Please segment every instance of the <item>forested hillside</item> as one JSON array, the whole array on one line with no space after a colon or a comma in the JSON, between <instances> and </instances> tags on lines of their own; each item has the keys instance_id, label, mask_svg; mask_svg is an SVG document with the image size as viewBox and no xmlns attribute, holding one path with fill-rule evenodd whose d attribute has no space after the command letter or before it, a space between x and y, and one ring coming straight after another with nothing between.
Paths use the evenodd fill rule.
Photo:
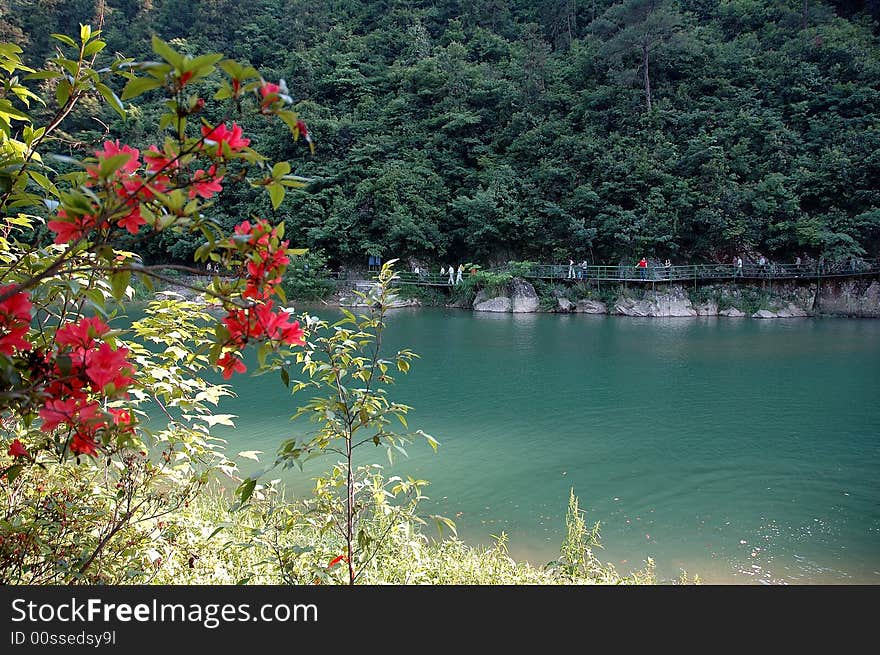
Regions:
<instances>
[{"instance_id":1,"label":"forested hillside","mask_svg":"<svg viewBox=\"0 0 880 655\"><path fill-rule=\"evenodd\" d=\"M0 0L0 38L23 45L30 59L42 61L53 47L50 32L71 33L102 14L107 50L149 59L153 32L191 55L218 52L253 63L271 81L283 78L315 141L315 155L291 143L283 127L244 122L262 153L291 161L295 172L316 180L274 212L264 194L224 191L214 209L225 228L254 213L284 223L294 244L325 251L332 264L365 263L367 255L414 257L427 262L586 259L596 262L646 256L684 261L729 259L733 253L763 252L775 258L877 256L880 239L880 3L801 0L511 0L248 0L71 0ZM81 105L69 136L58 148L91 148L109 133L137 145L155 137L161 106L148 100L124 122L107 110ZM142 253L152 261L187 258L198 243L169 234ZM203 115L216 121L216 107L209 97Z\"/></svg>"}]
</instances>

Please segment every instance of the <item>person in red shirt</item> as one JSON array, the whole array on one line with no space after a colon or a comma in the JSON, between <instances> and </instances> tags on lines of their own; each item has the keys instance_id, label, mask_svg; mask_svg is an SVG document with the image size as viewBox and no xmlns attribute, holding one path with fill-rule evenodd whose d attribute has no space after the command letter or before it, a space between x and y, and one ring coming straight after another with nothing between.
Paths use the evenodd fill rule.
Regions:
<instances>
[{"instance_id":1,"label":"person in red shirt","mask_svg":"<svg viewBox=\"0 0 880 655\"><path fill-rule=\"evenodd\" d=\"M646 279L646 275L648 263L645 257L642 257L640 261L638 262L637 266L639 269L641 279Z\"/></svg>"}]
</instances>

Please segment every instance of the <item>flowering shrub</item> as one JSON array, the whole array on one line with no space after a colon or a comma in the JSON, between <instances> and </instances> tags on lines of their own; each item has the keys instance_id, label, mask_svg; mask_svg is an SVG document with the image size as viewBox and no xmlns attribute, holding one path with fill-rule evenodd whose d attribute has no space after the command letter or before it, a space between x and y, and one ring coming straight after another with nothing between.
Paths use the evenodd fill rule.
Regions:
<instances>
[{"instance_id":1,"label":"flowering shrub","mask_svg":"<svg viewBox=\"0 0 880 655\"><path fill-rule=\"evenodd\" d=\"M160 555L146 561L136 545L160 541L160 518L189 502L217 469L234 476L235 468L209 434L211 425L232 420L210 409L229 390L201 378L210 366L227 378L246 370L240 351L257 344L261 363L272 353L284 361L306 334L285 308L279 284L292 253L282 229L261 217L247 217L228 235L211 219L211 204L231 181L265 189L277 209L287 188L304 186L309 180L292 175L288 162L269 163L251 144L234 115L247 110L286 123L293 137L313 145L306 126L290 108L291 98L284 85L265 81L256 70L215 54L185 57L156 37L152 43L160 62L98 61L105 44L89 26L82 26L78 39L54 34L62 49L41 71L24 65L17 45L0 43L0 48L0 179L0 499L0 560L3 564L2 582L121 581L147 575ZM161 269L143 264L137 254L118 248L122 237L139 242L166 230L195 232L205 237L195 261L212 263L242 274L213 280L200 289L224 310L219 318L180 301L151 303L146 316L131 327L135 339L113 327L114 319L132 293L133 276L146 285L164 278ZM125 102L151 91L167 94L159 142L134 145L108 137L77 158L50 153L55 135L76 104L87 96L100 96L124 118ZM225 74L213 97L228 104L228 113L212 121L204 116L207 79L219 69ZM57 107L43 126L31 117L32 104L48 105L52 88ZM167 418L167 428L145 420L148 405ZM138 341L152 342L159 351L145 348Z\"/></svg>"},{"instance_id":2,"label":"flowering shrub","mask_svg":"<svg viewBox=\"0 0 880 655\"><path fill-rule=\"evenodd\" d=\"M205 99L193 88L220 67L227 75L216 96L230 98L234 110L252 93L256 113L283 119L297 138L311 139L304 123L288 108L291 100L284 86L263 80L255 70L213 54L194 58L180 54L156 37L153 50L164 60L158 64L118 59L100 71L92 66L104 44L88 26L82 26L79 43L63 34L55 37L78 53L75 58L55 57L42 72L23 66L17 46L6 44L0 52L14 100L0 100L0 145L4 154L3 231L0 300L0 410L16 424L38 424L41 434L64 434L54 447L34 434L14 437L6 451L20 463L33 462L36 451L49 449L63 459L67 454L97 456L109 443L132 443L137 432L130 408L109 406L128 399L135 372L129 353L104 319L112 304L123 300L133 274L146 279L160 274L141 264L136 254L113 248L122 233L143 238L166 229L200 231L207 239L196 258L246 272L238 279L217 281L204 290L227 310L208 349L209 360L227 377L246 370L239 353L249 344L263 344L265 354L304 343L304 331L277 302L281 279L291 252L280 228L259 217L243 221L226 237L210 219L210 201L222 190L232 162L247 172L251 184L267 188L274 206L279 205L286 187L305 185L306 180L290 175L290 165L281 161L270 168L231 116L212 123L203 117L194 129L187 123L204 110ZM123 101L155 89L169 94L168 111L160 120L167 137L142 149L109 138L82 161L64 158L74 172L57 176L41 153L50 136L80 97L97 91L124 116ZM19 80L22 73L28 79L58 82L58 112L46 127L36 127L26 112L31 101L46 103ZM44 220L53 244L40 247L34 233L45 205L56 209ZM125 79L121 101L103 78L104 74Z\"/></svg>"}]
</instances>

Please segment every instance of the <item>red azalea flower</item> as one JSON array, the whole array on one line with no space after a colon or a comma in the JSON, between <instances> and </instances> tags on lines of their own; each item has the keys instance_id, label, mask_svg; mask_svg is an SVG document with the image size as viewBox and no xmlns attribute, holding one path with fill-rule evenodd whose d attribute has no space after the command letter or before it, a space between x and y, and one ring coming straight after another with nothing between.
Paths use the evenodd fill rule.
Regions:
<instances>
[{"instance_id":1,"label":"red azalea flower","mask_svg":"<svg viewBox=\"0 0 880 655\"><path fill-rule=\"evenodd\" d=\"M144 154L145 163L149 172L156 172L162 170L176 170L179 166L179 160L159 150L155 145L151 145Z\"/></svg>"},{"instance_id":2,"label":"red azalea flower","mask_svg":"<svg viewBox=\"0 0 880 655\"><path fill-rule=\"evenodd\" d=\"M102 321L100 317L84 317L77 323L71 322L67 323L56 331L55 340L58 345L65 346L69 346L75 349L81 349L86 350L91 348L94 344L96 338L100 338L107 334L110 330L109 326Z\"/></svg>"},{"instance_id":3,"label":"red azalea flower","mask_svg":"<svg viewBox=\"0 0 880 655\"><path fill-rule=\"evenodd\" d=\"M124 171L130 175L134 173L140 166L139 157L139 150L132 148L127 145L120 145L119 140L113 141L105 141L103 150L96 151L95 156L100 160L105 159L122 154L128 155L128 158L124 164L117 169L117 174ZM97 179L98 173L96 167L89 167L89 175Z\"/></svg>"},{"instance_id":4,"label":"red azalea flower","mask_svg":"<svg viewBox=\"0 0 880 655\"><path fill-rule=\"evenodd\" d=\"M343 561L348 561L348 558L344 555L339 555L329 562L327 569L328 568L329 569Z\"/></svg>"},{"instance_id":5,"label":"red azalea flower","mask_svg":"<svg viewBox=\"0 0 880 655\"><path fill-rule=\"evenodd\" d=\"M21 457L28 457L29 454L26 448L18 438L14 439L7 452L8 456L16 458Z\"/></svg>"},{"instance_id":6,"label":"red azalea flower","mask_svg":"<svg viewBox=\"0 0 880 655\"><path fill-rule=\"evenodd\" d=\"M223 190L220 184L224 176L216 176L216 166L210 166L207 172L201 169L195 171L189 193L191 199L197 196L207 199Z\"/></svg>"},{"instance_id":7,"label":"red azalea flower","mask_svg":"<svg viewBox=\"0 0 880 655\"><path fill-rule=\"evenodd\" d=\"M131 425L132 419L130 411L125 409L115 409L111 408L107 411L113 416L113 423L117 425Z\"/></svg>"},{"instance_id":8,"label":"red azalea flower","mask_svg":"<svg viewBox=\"0 0 880 655\"><path fill-rule=\"evenodd\" d=\"M288 324L284 325L280 337L281 341L290 345L297 345L301 346L305 344L304 331L300 326L299 322L297 320L292 324Z\"/></svg>"},{"instance_id":9,"label":"red azalea flower","mask_svg":"<svg viewBox=\"0 0 880 655\"><path fill-rule=\"evenodd\" d=\"M266 337L273 340L280 340L291 345L304 345L304 332L300 327L298 321L292 324L289 323L289 314L284 311L276 313L272 311L273 305L272 301L268 301L256 309L257 322Z\"/></svg>"},{"instance_id":10,"label":"red azalea flower","mask_svg":"<svg viewBox=\"0 0 880 655\"><path fill-rule=\"evenodd\" d=\"M19 292L12 295L0 303L0 352L8 356L16 350L23 351L32 350L32 345L24 337L27 333L30 325L32 305L26 292ZM15 285L6 285L0 289L0 293L4 293L10 290Z\"/></svg>"},{"instance_id":11,"label":"red azalea flower","mask_svg":"<svg viewBox=\"0 0 880 655\"><path fill-rule=\"evenodd\" d=\"M82 454L89 455L96 457L98 444L93 435L85 432L77 431L74 436L70 444L70 451L78 455Z\"/></svg>"},{"instance_id":12,"label":"red azalea flower","mask_svg":"<svg viewBox=\"0 0 880 655\"><path fill-rule=\"evenodd\" d=\"M154 188L157 188L157 180L167 179L159 175L148 184L144 178L133 176L122 181L117 189L117 194L120 199L125 199L129 206L135 206L139 200L148 201L155 197Z\"/></svg>"},{"instance_id":13,"label":"red azalea flower","mask_svg":"<svg viewBox=\"0 0 880 655\"><path fill-rule=\"evenodd\" d=\"M77 413L78 408L77 403L77 399L72 398L66 399L50 399L39 412L39 415L43 421L41 429L46 432L52 431L61 424L72 424Z\"/></svg>"},{"instance_id":14,"label":"red azalea flower","mask_svg":"<svg viewBox=\"0 0 880 655\"><path fill-rule=\"evenodd\" d=\"M262 97L261 105L262 109L267 107L274 102L280 99L280 95L281 88L279 85L269 82L263 82L259 90Z\"/></svg>"},{"instance_id":15,"label":"red azalea flower","mask_svg":"<svg viewBox=\"0 0 880 655\"><path fill-rule=\"evenodd\" d=\"M264 98L270 95L279 95L281 88L278 84L276 84L269 82L263 82L260 88L260 93Z\"/></svg>"},{"instance_id":16,"label":"red azalea flower","mask_svg":"<svg viewBox=\"0 0 880 655\"><path fill-rule=\"evenodd\" d=\"M117 392L121 391L133 382L133 378L126 375L134 373L132 367L127 360L128 351L125 347L114 350L106 343L101 343L100 347L88 351L85 358L86 374L93 384L93 388L97 391L102 390L111 383Z\"/></svg>"},{"instance_id":17,"label":"red azalea flower","mask_svg":"<svg viewBox=\"0 0 880 655\"><path fill-rule=\"evenodd\" d=\"M127 230L130 234L134 235L138 234L140 226L145 225L146 221L141 217L139 206L135 206L127 215L118 220L118 225Z\"/></svg>"},{"instance_id":18,"label":"red azalea flower","mask_svg":"<svg viewBox=\"0 0 880 655\"><path fill-rule=\"evenodd\" d=\"M242 136L242 128L233 122L231 129L227 129L226 124L220 124L212 128L205 125L202 126L202 133L206 140L215 142L218 146L218 153L222 155L222 145L225 141L231 151L235 152L247 147L251 140Z\"/></svg>"},{"instance_id":19,"label":"red azalea flower","mask_svg":"<svg viewBox=\"0 0 880 655\"><path fill-rule=\"evenodd\" d=\"M190 79L194 76L192 71L188 71L183 73L182 73L179 79L179 83L181 87L185 86Z\"/></svg>"},{"instance_id":20,"label":"red azalea flower","mask_svg":"<svg viewBox=\"0 0 880 655\"><path fill-rule=\"evenodd\" d=\"M216 361L217 365L222 369L223 379L229 379L234 372L245 372L247 369L243 362L231 352L226 352Z\"/></svg>"},{"instance_id":21,"label":"red azalea flower","mask_svg":"<svg viewBox=\"0 0 880 655\"><path fill-rule=\"evenodd\" d=\"M54 243L59 244L63 244L78 240L82 238L88 233L98 226L96 217L88 214L69 217L64 209L60 209L57 214L56 220L49 221L48 228L56 233Z\"/></svg>"}]
</instances>

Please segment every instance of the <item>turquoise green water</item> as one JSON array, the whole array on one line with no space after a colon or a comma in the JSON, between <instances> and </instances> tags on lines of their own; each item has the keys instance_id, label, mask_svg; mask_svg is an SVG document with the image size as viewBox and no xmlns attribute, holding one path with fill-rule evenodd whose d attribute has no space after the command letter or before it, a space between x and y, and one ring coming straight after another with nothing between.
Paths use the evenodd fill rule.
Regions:
<instances>
[{"instance_id":1,"label":"turquoise green water","mask_svg":"<svg viewBox=\"0 0 880 655\"><path fill-rule=\"evenodd\" d=\"M569 489L574 488L590 521L600 521L604 548L598 555L622 572L641 567L647 557L654 558L660 580L673 580L684 569L710 583L880 583L880 321L828 320L648 319L576 315L490 315L451 310L396 310L390 321L388 348L410 347L421 355L409 376L400 376L393 398L414 407L409 424L433 435L443 444L435 456L426 445L415 446L392 470L430 479L430 509L454 518L464 541L488 544L501 530L509 534L511 554L542 565L558 553ZM237 430L224 432L232 452L255 449L273 453L280 440L303 428L288 422L296 403L275 377L239 378L236 397L220 410L239 415ZM318 467L283 474L292 489L305 490ZM383 451L367 451L370 461L386 462Z\"/></svg>"}]
</instances>

